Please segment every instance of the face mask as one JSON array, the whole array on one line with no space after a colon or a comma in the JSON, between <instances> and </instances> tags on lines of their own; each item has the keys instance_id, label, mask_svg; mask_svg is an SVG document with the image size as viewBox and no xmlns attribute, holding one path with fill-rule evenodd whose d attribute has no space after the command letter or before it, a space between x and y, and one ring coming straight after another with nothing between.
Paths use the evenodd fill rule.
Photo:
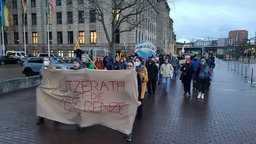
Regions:
<instances>
[{"instance_id":1,"label":"face mask","mask_svg":"<svg viewBox=\"0 0 256 144\"><path fill-rule=\"evenodd\" d=\"M44 61L44 66L49 66L49 61Z\"/></svg>"},{"instance_id":2,"label":"face mask","mask_svg":"<svg viewBox=\"0 0 256 144\"><path fill-rule=\"evenodd\" d=\"M134 65L135 67L140 65L140 62L135 62Z\"/></svg>"}]
</instances>

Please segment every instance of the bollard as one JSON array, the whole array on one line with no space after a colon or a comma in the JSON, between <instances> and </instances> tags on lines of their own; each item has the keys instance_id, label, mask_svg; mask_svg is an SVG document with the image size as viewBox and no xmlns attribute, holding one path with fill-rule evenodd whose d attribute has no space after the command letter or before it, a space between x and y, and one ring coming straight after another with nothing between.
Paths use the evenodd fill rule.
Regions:
<instances>
[{"instance_id":1,"label":"bollard","mask_svg":"<svg viewBox=\"0 0 256 144\"><path fill-rule=\"evenodd\" d=\"M228 62L228 71L229 69L229 60Z\"/></svg>"},{"instance_id":2,"label":"bollard","mask_svg":"<svg viewBox=\"0 0 256 144\"><path fill-rule=\"evenodd\" d=\"M247 72L248 68L246 64L245 69L245 78L249 78L247 76Z\"/></svg>"},{"instance_id":3,"label":"bollard","mask_svg":"<svg viewBox=\"0 0 256 144\"><path fill-rule=\"evenodd\" d=\"M251 86L253 83L253 69L252 67L251 78Z\"/></svg>"},{"instance_id":4,"label":"bollard","mask_svg":"<svg viewBox=\"0 0 256 144\"><path fill-rule=\"evenodd\" d=\"M234 72L236 72L236 61L234 67Z\"/></svg>"},{"instance_id":5,"label":"bollard","mask_svg":"<svg viewBox=\"0 0 256 144\"><path fill-rule=\"evenodd\" d=\"M237 74L239 74L239 62L238 65Z\"/></svg>"},{"instance_id":6,"label":"bollard","mask_svg":"<svg viewBox=\"0 0 256 144\"><path fill-rule=\"evenodd\" d=\"M242 63L241 70L241 76L243 76L243 65Z\"/></svg>"}]
</instances>

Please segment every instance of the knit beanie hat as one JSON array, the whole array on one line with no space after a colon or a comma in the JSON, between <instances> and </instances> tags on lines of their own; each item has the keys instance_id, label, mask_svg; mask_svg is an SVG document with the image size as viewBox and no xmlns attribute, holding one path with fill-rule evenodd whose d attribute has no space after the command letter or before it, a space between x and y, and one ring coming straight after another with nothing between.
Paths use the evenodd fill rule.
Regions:
<instances>
[{"instance_id":1,"label":"knit beanie hat","mask_svg":"<svg viewBox=\"0 0 256 144\"><path fill-rule=\"evenodd\" d=\"M82 61L77 57L76 56L73 60L74 63L75 61L79 63Z\"/></svg>"},{"instance_id":2,"label":"knit beanie hat","mask_svg":"<svg viewBox=\"0 0 256 144\"><path fill-rule=\"evenodd\" d=\"M206 63L206 60L203 58L199 61L202 62Z\"/></svg>"},{"instance_id":3,"label":"knit beanie hat","mask_svg":"<svg viewBox=\"0 0 256 144\"><path fill-rule=\"evenodd\" d=\"M190 62L190 60L191 60L189 56L188 58L187 56L186 61Z\"/></svg>"}]
</instances>

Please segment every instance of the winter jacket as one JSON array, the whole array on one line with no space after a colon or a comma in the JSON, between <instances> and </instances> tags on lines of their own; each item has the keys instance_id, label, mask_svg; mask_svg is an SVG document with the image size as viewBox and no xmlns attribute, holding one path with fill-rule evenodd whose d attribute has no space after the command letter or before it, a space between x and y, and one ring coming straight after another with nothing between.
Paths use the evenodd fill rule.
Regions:
<instances>
[{"instance_id":1,"label":"winter jacket","mask_svg":"<svg viewBox=\"0 0 256 144\"><path fill-rule=\"evenodd\" d=\"M192 59L191 62L192 67L193 65L193 72L196 72L200 64L200 60L196 59Z\"/></svg>"},{"instance_id":2,"label":"winter jacket","mask_svg":"<svg viewBox=\"0 0 256 144\"><path fill-rule=\"evenodd\" d=\"M182 80L183 84L185 81L191 81L193 72L193 65L192 67L191 63L187 63L183 64L183 65L180 70L182 71L181 75L180 80Z\"/></svg>"},{"instance_id":3,"label":"winter jacket","mask_svg":"<svg viewBox=\"0 0 256 144\"><path fill-rule=\"evenodd\" d=\"M151 65L149 64L146 65L148 73L148 77L150 81L156 81L158 77L158 68L155 63L151 63Z\"/></svg>"},{"instance_id":4,"label":"winter jacket","mask_svg":"<svg viewBox=\"0 0 256 144\"><path fill-rule=\"evenodd\" d=\"M171 73L172 74L174 70L171 64L169 63L166 64L165 62L164 64L162 64L160 68L160 72L163 78L164 77L171 77Z\"/></svg>"}]
</instances>

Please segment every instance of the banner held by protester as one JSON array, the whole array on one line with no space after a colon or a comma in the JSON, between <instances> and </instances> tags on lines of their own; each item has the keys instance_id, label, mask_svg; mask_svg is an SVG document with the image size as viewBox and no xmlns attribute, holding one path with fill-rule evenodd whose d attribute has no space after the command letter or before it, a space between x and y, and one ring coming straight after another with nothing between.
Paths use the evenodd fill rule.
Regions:
<instances>
[{"instance_id":1,"label":"banner held by protester","mask_svg":"<svg viewBox=\"0 0 256 144\"><path fill-rule=\"evenodd\" d=\"M43 77L41 85L37 87L37 114L38 116L68 124L77 124L83 127L99 124L119 131L128 135L132 130L132 129L136 114L138 105L138 96L136 76L136 72L132 70L119 71L91 70L84 69L76 71L70 70L51 69L47 69L42 72Z\"/></svg>"}]
</instances>

